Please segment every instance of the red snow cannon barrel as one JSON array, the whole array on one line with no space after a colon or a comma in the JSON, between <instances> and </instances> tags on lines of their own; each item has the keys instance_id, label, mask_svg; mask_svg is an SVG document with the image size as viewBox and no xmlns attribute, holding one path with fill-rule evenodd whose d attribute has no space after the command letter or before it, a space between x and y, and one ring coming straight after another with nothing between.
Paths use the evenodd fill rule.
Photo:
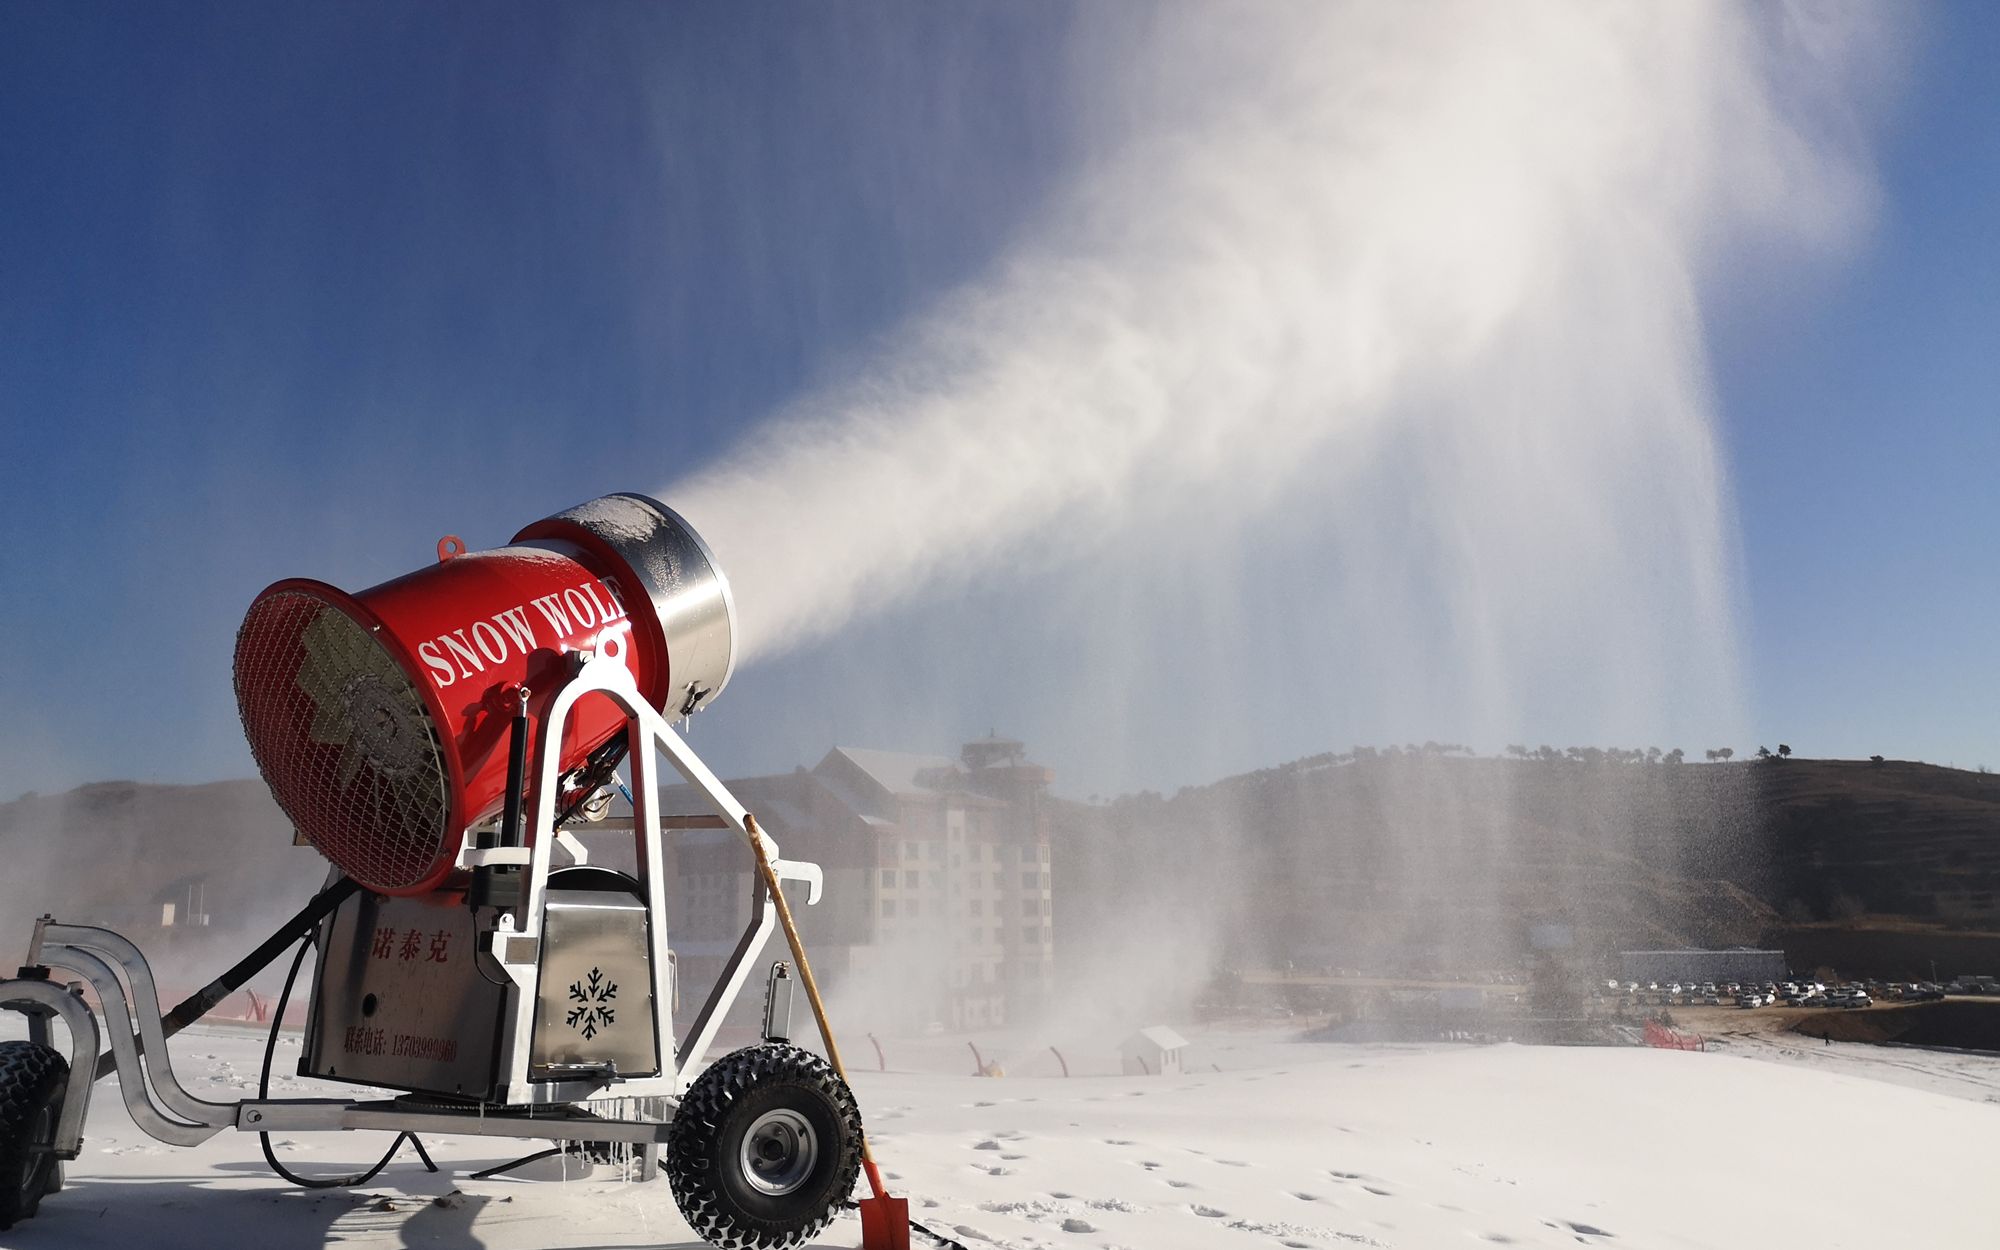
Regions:
<instances>
[{"instance_id":1,"label":"red snow cannon barrel","mask_svg":"<svg viewBox=\"0 0 2000 1250\"><path fill-rule=\"evenodd\" d=\"M507 547L467 554L455 538L442 540L438 564L354 594L304 578L278 582L255 599L237 636L233 674L241 717L255 760L275 799L307 841L355 881L378 893L404 895L431 891L451 876L462 833L503 806L510 727L522 685L530 691L529 712L536 725L573 667L567 652L595 649L602 638L622 636L624 660L648 702L672 718L708 704L727 682L733 665L733 606L727 582L702 540L677 514L644 495L614 494L583 504L524 528ZM574 767L624 727L623 714L605 698L585 698L567 720L561 754L563 769Z\"/></svg>"}]
</instances>

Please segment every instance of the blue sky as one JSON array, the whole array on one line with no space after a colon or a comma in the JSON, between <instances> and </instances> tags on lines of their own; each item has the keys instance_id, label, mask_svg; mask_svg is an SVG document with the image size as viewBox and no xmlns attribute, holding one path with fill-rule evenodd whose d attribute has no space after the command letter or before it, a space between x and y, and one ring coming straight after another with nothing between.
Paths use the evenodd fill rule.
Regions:
<instances>
[{"instance_id":1,"label":"blue sky","mask_svg":"<svg viewBox=\"0 0 2000 1250\"><path fill-rule=\"evenodd\" d=\"M1000 253L1087 152L1074 60L1103 54L1054 6L341 6L11 4L0 10L0 516L0 645L0 797L113 776L182 781L250 774L227 680L234 625L261 586L297 574L359 588L419 566L445 531L494 546L532 518L611 489L653 489L716 456L787 399L855 369L874 343ZM1922 40L1877 143L1883 198L1874 227L1845 261L1724 301L1709 330L1743 559L1747 701L1758 737L1808 755L1889 755L1998 767L2000 593L1988 548L2000 517L2000 351L1994 350L2000 178L2000 22L1986 5L1927 8ZM1036 695L1000 666L955 667L916 611L757 669L694 732L725 773L808 765L832 742L948 750L958 737L1031 724ZM1307 736L1245 747L1242 768L1350 743ZM1164 786L1210 779L1169 766L1136 779ZM950 684L949 711L913 715Z\"/></svg>"}]
</instances>

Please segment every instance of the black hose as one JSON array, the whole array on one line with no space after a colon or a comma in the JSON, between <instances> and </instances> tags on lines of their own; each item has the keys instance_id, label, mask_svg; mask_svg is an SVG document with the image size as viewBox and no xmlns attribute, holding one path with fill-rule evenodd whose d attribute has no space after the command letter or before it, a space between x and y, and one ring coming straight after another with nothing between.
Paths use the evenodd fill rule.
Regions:
<instances>
[{"instance_id":1,"label":"black hose","mask_svg":"<svg viewBox=\"0 0 2000 1250\"><path fill-rule=\"evenodd\" d=\"M321 1179L302 1177L292 1172L279 1162L272 1148L269 1131L260 1131L259 1136L263 1157L274 1172L289 1183L307 1189L326 1189L365 1185L386 1168L406 1140L411 1144L429 1171L434 1172L439 1170L414 1133L400 1132L387 1151L373 1167L364 1172L345 1176ZM268 1100L271 1069L279 1032L292 990L306 954L314 943L310 933L301 940L275 1007L260 1074L259 1101Z\"/></svg>"},{"instance_id":2,"label":"black hose","mask_svg":"<svg viewBox=\"0 0 2000 1250\"><path fill-rule=\"evenodd\" d=\"M560 828L576 818L595 795L596 791L610 781L629 750L629 738L627 732L622 732L598 747L573 774L576 797L556 818L554 825Z\"/></svg>"},{"instance_id":3,"label":"black hose","mask_svg":"<svg viewBox=\"0 0 2000 1250\"><path fill-rule=\"evenodd\" d=\"M565 1148L562 1144L533 1152L511 1161L468 1174L468 1180L483 1180L561 1153Z\"/></svg>"},{"instance_id":4,"label":"black hose","mask_svg":"<svg viewBox=\"0 0 2000 1250\"><path fill-rule=\"evenodd\" d=\"M343 877L319 893L260 945L216 979L176 1006L162 1018L163 1036L170 1038L202 1017L276 959L290 942L304 933L308 933L329 913L359 889L358 883L349 878ZM108 1053L100 1057L93 1079L99 1080L116 1070L116 1054Z\"/></svg>"}]
</instances>

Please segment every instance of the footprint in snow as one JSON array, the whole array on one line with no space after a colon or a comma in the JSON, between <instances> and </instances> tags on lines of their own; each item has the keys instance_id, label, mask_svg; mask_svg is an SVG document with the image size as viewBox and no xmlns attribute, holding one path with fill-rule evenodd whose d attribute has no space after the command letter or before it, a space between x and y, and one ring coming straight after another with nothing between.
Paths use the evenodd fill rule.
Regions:
<instances>
[{"instance_id":1,"label":"footprint in snow","mask_svg":"<svg viewBox=\"0 0 2000 1250\"><path fill-rule=\"evenodd\" d=\"M1001 1149L1000 1143L995 1140L990 1139L980 1141L971 1148L976 1150L987 1151L997 1151Z\"/></svg>"},{"instance_id":2,"label":"footprint in snow","mask_svg":"<svg viewBox=\"0 0 2000 1250\"><path fill-rule=\"evenodd\" d=\"M1218 1219L1227 1218L1228 1212L1204 1205L1197 1204L1190 1207L1192 1213L1202 1217Z\"/></svg>"},{"instance_id":3,"label":"footprint in snow","mask_svg":"<svg viewBox=\"0 0 2000 1250\"><path fill-rule=\"evenodd\" d=\"M1074 1195L1063 1191L1050 1191L1050 1197L1057 1200L1070 1200L1074 1198Z\"/></svg>"},{"instance_id":4,"label":"footprint in snow","mask_svg":"<svg viewBox=\"0 0 2000 1250\"><path fill-rule=\"evenodd\" d=\"M1169 1186L1179 1189L1190 1189L1199 1187L1192 1183L1181 1180L1168 1178L1166 1182Z\"/></svg>"},{"instance_id":5,"label":"footprint in snow","mask_svg":"<svg viewBox=\"0 0 2000 1250\"><path fill-rule=\"evenodd\" d=\"M1582 1222L1563 1220L1562 1224L1581 1238L1586 1237L1616 1238L1616 1234L1607 1231Z\"/></svg>"},{"instance_id":6,"label":"footprint in snow","mask_svg":"<svg viewBox=\"0 0 2000 1250\"><path fill-rule=\"evenodd\" d=\"M1245 1168L1251 1165L1245 1161L1226 1159L1219 1159L1218 1162L1226 1166L1241 1168Z\"/></svg>"},{"instance_id":7,"label":"footprint in snow","mask_svg":"<svg viewBox=\"0 0 2000 1250\"><path fill-rule=\"evenodd\" d=\"M1364 1191L1377 1196L1393 1196L1393 1191L1375 1186L1369 1185L1363 1185Z\"/></svg>"},{"instance_id":8,"label":"footprint in snow","mask_svg":"<svg viewBox=\"0 0 2000 1250\"><path fill-rule=\"evenodd\" d=\"M1097 1232L1096 1228L1085 1220L1071 1217L1064 1220L1061 1227L1063 1231L1070 1233L1084 1234Z\"/></svg>"},{"instance_id":9,"label":"footprint in snow","mask_svg":"<svg viewBox=\"0 0 2000 1250\"><path fill-rule=\"evenodd\" d=\"M1320 1197L1313 1193L1301 1191L1293 1191L1291 1195L1298 1200L1308 1202L1316 1202L1320 1201Z\"/></svg>"},{"instance_id":10,"label":"footprint in snow","mask_svg":"<svg viewBox=\"0 0 2000 1250\"><path fill-rule=\"evenodd\" d=\"M1131 1139L1104 1139L1105 1144L1116 1146L1127 1146L1135 1144Z\"/></svg>"},{"instance_id":11,"label":"footprint in snow","mask_svg":"<svg viewBox=\"0 0 2000 1250\"><path fill-rule=\"evenodd\" d=\"M1004 1153L1000 1156L1003 1160L1010 1161L1018 1161L1027 1157L1021 1154L1008 1153Z\"/></svg>"}]
</instances>

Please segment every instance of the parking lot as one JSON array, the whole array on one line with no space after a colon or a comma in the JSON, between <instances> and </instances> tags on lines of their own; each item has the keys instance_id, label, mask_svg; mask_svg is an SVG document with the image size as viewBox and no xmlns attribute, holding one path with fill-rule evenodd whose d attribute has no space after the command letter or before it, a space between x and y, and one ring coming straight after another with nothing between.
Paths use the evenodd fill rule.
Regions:
<instances>
[{"instance_id":1,"label":"parking lot","mask_svg":"<svg viewBox=\"0 0 2000 1250\"><path fill-rule=\"evenodd\" d=\"M1621 982L1609 979L1594 988L1592 996L1600 1005L1640 1009L1651 1007L1730 1007L1746 1010L1769 1008L1823 1009L1864 1009L1879 1004L1941 1001L1950 996L2000 997L2000 980L1983 976L1959 978L1945 983L1929 981L1899 982L1870 979L1829 983L1815 978L1760 982Z\"/></svg>"}]
</instances>

